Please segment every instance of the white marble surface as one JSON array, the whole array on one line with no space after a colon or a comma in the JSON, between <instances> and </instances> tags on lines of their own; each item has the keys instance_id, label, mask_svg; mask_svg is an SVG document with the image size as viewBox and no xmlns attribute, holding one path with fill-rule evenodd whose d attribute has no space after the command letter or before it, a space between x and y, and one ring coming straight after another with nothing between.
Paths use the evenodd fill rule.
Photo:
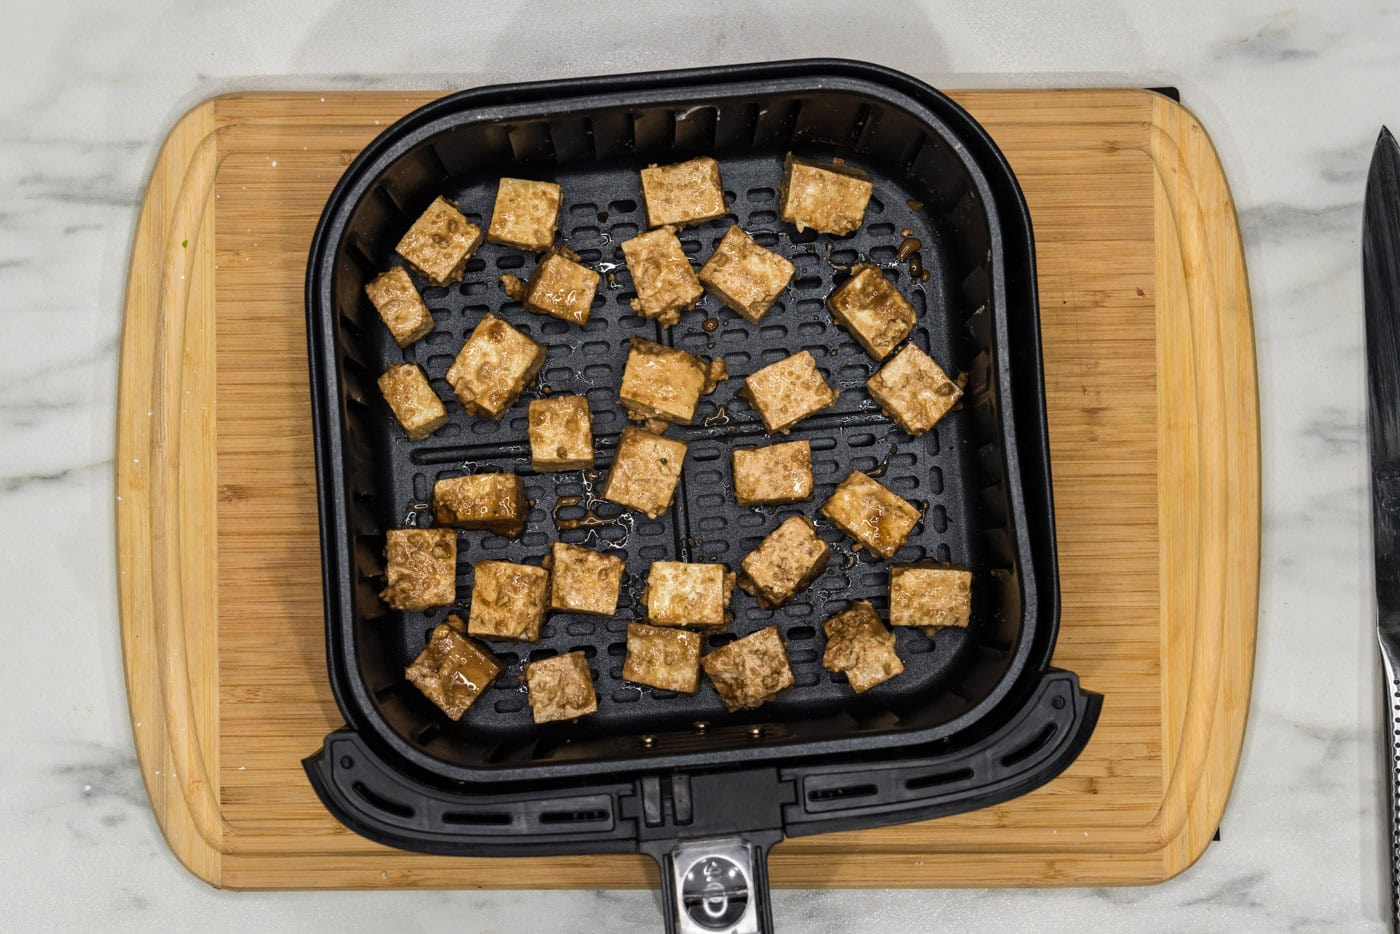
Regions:
<instances>
[{"instance_id":1,"label":"white marble surface","mask_svg":"<svg viewBox=\"0 0 1400 934\"><path fill-rule=\"evenodd\" d=\"M440 928L521 932L652 930L657 919L654 895L645 892L261 894L216 892L185 873L161 842L136 771L122 681L114 580L112 509L115 372L123 279L138 198L162 136L182 110L211 93L238 88L452 87L515 79L824 54L876 60L947 86L1175 84L1214 136L1242 211L1258 335L1264 450L1264 563L1257 676L1243 766L1217 843L1180 879L1149 889L1042 891L778 892L777 911L787 930L1380 930L1382 853L1378 839L1377 686L1370 631L1358 235L1365 167L1380 123L1400 124L1400 8L1351 0L1272 10L1267 2L959 3L811 0L782 10L777 2L648 3L640 12L602 3L455 3L307 0L294 6L267 2L35 3L7 4L0 57L0 511L4 649L0 653L0 926L12 929L316 930Z\"/></svg>"}]
</instances>

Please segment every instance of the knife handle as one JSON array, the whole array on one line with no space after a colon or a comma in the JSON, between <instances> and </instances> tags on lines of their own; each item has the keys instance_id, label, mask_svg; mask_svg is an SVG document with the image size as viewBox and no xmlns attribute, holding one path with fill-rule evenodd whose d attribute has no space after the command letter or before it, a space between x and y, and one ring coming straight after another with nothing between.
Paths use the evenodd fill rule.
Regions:
<instances>
[{"instance_id":1,"label":"knife handle","mask_svg":"<svg viewBox=\"0 0 1400 934\"><path fill-rule=\"evenodd\" d=\"M1387 715L1384 720L1387 724L1386 744L1388 752L1388 773L1387 777L1390 839L1390 918L1392 931L1400 931L1400 680L1397 676L1397 664L1390 651L1382 644L1382 660L1386 683Z\"/></svg>"}]
</instances>

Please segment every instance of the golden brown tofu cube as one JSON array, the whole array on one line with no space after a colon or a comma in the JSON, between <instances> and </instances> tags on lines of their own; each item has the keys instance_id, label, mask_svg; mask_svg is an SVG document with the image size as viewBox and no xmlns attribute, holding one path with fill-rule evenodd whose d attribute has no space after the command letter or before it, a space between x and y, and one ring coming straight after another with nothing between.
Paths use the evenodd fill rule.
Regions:
<instances>
[{"instance_id":1,"label":"golden brown tofu cube","mask_svg":"<svg viewBox=\"0 0 1400 934\"><path fill-rule=\"evenodd\" d=\"M669 561L655 561L651 566L643 600L649 624L661 626L685 626L718 632L728 627L731 619L729 605L736 576L722 564Z\"/></svg>"},{"instance_id":2,"label":"golden brown tofu cube","mask_svg":"<svg viewBox=\"0 0 1400 934\"><path fill-rule=\"evenodd\" d=\"M558 472L591 467L594 460L591 413L585 396L570 395L531 400L528 407L528 434L533 469L538 472Z\"/></svg>"},{"instance_id":3,"label":"golden brown tofu cube","mask_svg":"<svg viewBox=\"0 0 1400 934\"><path fill-rule=\"evenodd\" d=\"M405 677L453 720L459 720L470 707L502 671L503 667L486 647L465 635L465 625L457 615L448 615L446 622L435 628L425 649L405 672Z\"/></svg>"},{"instance_id":4,"label":"golden brown tofu cube","mask_svg":"<svg viewBox=\"0 0 1400 934\"><path fill-rule=\"evenodd\" d=\"M931 636L940 628L966 628L970 623L972 575L970 571L937 565L929 561L906 565L892 565L890 569L890 616L892 625L921 627Z\"/></svg>"},{"instance_id":5,"label":"golden brown tofu cube","mask_svg":"<svg viewBox=\"0 0 1400 934\"><path fill-rule=\"evenodd\" d=\"M538 724L555 721L574 719L597 711L597 701L590 668L583 652L576 651L528 663L525 670L529 701L534 722Z\"/></svg>"},{"instance_id":6,"label":"golden brown tofu cube","mask_svg":"<svg viewBox=\"0 0 1400 934\"><path fill-rule=\"evenodd\" d=\"M861 471L852 471L820 508L821 512L857 543L857 548L865 547L873 554L886 558L893 556L905 542L921 515L914 506Z\"/></svg>"},{"instance_id":7,"label":"golden brown tofu cube","mask_svg":"<svg viewBox=\"0 0 1400 934\"><path fill-rule=\"evenodd\" d=\"M862 265L855 268L855 274L828 298L827 303L836 323L849 332L867 353L876 360L882 360L911 333L917 319L915 310L878 267Z\"/></svg>"},{"instance_id":8,"label":"golden brown tofu cube","mask_svg":"<svg viewBox=\"0 0 1400 934\"><path fill-rule=\"evenodd\" d=\"M433 330L434 322L429 311L404 267L393 267L367 284L364 290L399 346L407 347Z\"/></svg>"},{"instance_id":9,"label":"golden brown tofu cube","mask_svg":"<svg viewBox=\"0 0 1400 934\"><path fill-rule=\"evenodd\" d=\"M895 649L895 637L884 625L872 605L866 601L856 601L847 610L828 619L823 626L827 641L822 661L823 667L831 671L844 673L855 693L861 693L902 673L904 666Z\"/></svg>"},{"instance_id":10,"label":"golden brown tofu cube","mask_svg":"<svg viewBox=\"0 0 1400 934\"><path fill-rule=\"evenodd\" d=\"M702 637L696 633L681 629L661 628L638 623L629 623L626 656L622 674L626 680L673 692L692 694L699 689L699 665Z\"/></svg>"},{"instance_id":11,"label":"golden brown tofu cube","mask_svg":"<svg viewBox=\"0 0 1400 934\"><path fill-rule=\"evenodd\" d=\"M911 342L867 380L867 390L884 412L911 436L921 435L933 427L961 398L962 390L931 357Z\"/></svg>"},{"instance_id":12,"label":"golden brown tofu cube","mask_svg":"<svg viewBox=\"0 0 1400 934\"><path fill-rule=\"evenodd\" d=\"M487 560L474 564L474 576L468 623L468 633L477 637L537 642L546 609L549 573L542 568L508 562Z\"/></svg>"},{"instance_id":13,"label":"golden brown tofu cube","mask_svg":"<svg viewBox=\"0 0 1400 934\"><path fill-rule=\"evenodd\" d=\"M391 365L378 380L379 389L410 440L423 440L447 422L448 415L440 399L430 385L424 371L417 364Z\"/></svg>"},{"instance_id":14,"label":"golden brown tofu cube","mask_svg":"<svg viewBox=\"0 0 1400 934\"><path fill-rule=\"evenodd\" d=\"M551 572L550 608L554 610L606 616L611 616L616 610L624 568L622 559L579 546L561 542L554 542L547 562Z\"/></svg>"},{"instance_id":15,"label":"golden brown tofu cube","mask_svg":"<svg viewBox=\"0 0 1400 934\"><path fill-rule=\"evenodd\" d=\"M671 230L663 228L644 233L622 243L621 248L637 294L630 307L645 317L656 319L664 326L675 325L683 311L693 308L703 294L703 289L676 236Z\"/></svg>"},{"instance_id":16,"label":"golden brown tofu cube","mask_svg":"<svg viewBox=\"0 0 1400 934\"><path fill-rule=\"evenodd\" d=\"M813 494L813 476L810 443L805 439L749 449L734 449L731 454L736 499L739 505L748 506L771 504L788 504L810 500Z\"/></svg>"},{"instance_id":17,"label":"golden brown tofu cube","mask_svg":"<svg viewBox=\"0 0 1400 934\"><path fill-rule=\"evenodd\" d=\"M703 285L726 305L751 323L758 323L789 283L795 272L795 266L784 257L760 245L738 225L730 228L710 258L701 269L698 276Z\"/></svg>"},{"instance_id":18,"label":"golden brown tofu cube","mask_svg":"<svg viewBox=\"0 0 1400 934\"><path fill-rule=\"evenodd\" d=\"M830 547L817 535L813 522L804 516L791 516L765 537L756 549L746 555L742 562L739 586L756 597L761 607L770 609L782 606L807 587L825 570L830 556Z\"/></svg>"},{"instance_id":19,"label":"golden brown tofu cube","mask_svg":"<svg viewBox=\"0 0 1400 934\"><path fill-rule=\"evenodd\" d=\"M629 427L623 429L614 461L607 477L603 498L640 511L654 519L666 512L674 497L686 451L686 444L639 428Z\"/></svg>"},{"instance_id":20,"label":"golden brown tofu cube","mask_svg":"<svg viewBox=\"0 0 1400 934\"><path fill-rule=\"evenodd\" d=\"M683 351L667 347L644 338L632 337L628 356L619 390L619 400L631 419L641 421L656 419L679 424L690 424L700 396L712 392L720 381L727 376L722 360L706 360Z\"/></svg>"},{"instance_id":21,"label":"golden brown tofu cube","mask_svg":"<svg viewBox=\"0 0 1400 934\"><path fill-rule=\"evenodd\" d=\"M828 165L812 163L789 154L785 162L785 172L780 194L780 211L782 220L794 224L800 232L809 227L822 233L844 236L857 230L863 221L864 213L873 192L873 185L867 175L838 161Z\"/></svg>"},{"instance_id":22,"label":"golden brown tofu cube","mask_svg":"<svg viewBox=\"0 0 1400 934\"><path fill-rule=\"evenodd\" d=\"M405 234L396 247L396 252L436 285L444 285L461 278L466 264L484 239L482 230L466 218L453 203L439 195L428 207Z\"/></svg>"},{"instance_id":23,"label":"golden brown tofu cube","mask_svg":"<svg viewBox=\"0 0 1400 934\"><path fill-rule=\"evenodd\" d=\"M480 414L497 421L513 403L526 386L537 374L545 359L545 348L495 315L487 313L478 324L460 350L446 376L457 398L469 414Z\"/></svg>"},{"instance_id":24,"label":"golden brown tofu cube","mask_svg":"<svg viewBox=\"0 0 1400 934\"><path fill-rule=\"evenodd\" d=\"M550 248L554 241L562 196L561 187L555 183L501 177L486 237L490 242L504 244L528 251L541 252Z\"/></svg>"},{"instance_id":25,"label":"golden brown tofu cube","mask_svg":"<svg viewBox=\"0 0 1400 934\"><path fill-rule=\"evenodd\" d=\"M653 165L641 170L641 184L650 227L672 226L679 227L722 217L726 212L718 161L709 157L700 157L676 164L663 166Z\"/></svg>"},{"instance_id":26,"label":"golden brown tofu cube","mask_svg":"<svg viewBox=\"0 0 1400 934\"><path fill-rule=\"evenodd\" d=\"M523 302L527 310L581 325L588 322L600 278L599 274L578 262L577 255L568 250L556 248L545 255L537 265L524 291Z\"/></svg>"},{"instance_id":27,"label":"golden brown tofu cube","mask_svg":"<svg viewBox=\"0 0 1400 934\"><path fill-rule=\"evenodd\" d=\"M786 433L801 420L835 403L839 393L826 382L810 352L804 350L764 367L745 378L745 387L739 392L758 413L768 433Z\"/></svg>"},{"instance_id":28,"label":"golden brown tofu cube","mask_svg":"<svg viewBox=\"0 0 1400 934\"><path fill-rule=\"evenodd\" d=\"M485 473L467 476L439 479L434 486L435 519L438 525L473 530L487 530L513 539L523 533L529 508L522 479L513 473Z\"/></svg>"},{"instance_id":29,"label":"golden brown tofu cube","mask_svg":"<svg viewBox=\"0 0 1400 934\"><path fill-rule=\"evenodd\" d=\"M386 532L386 587L379 595L389 607L403 610L420 610L451 604L456 598L456 571L457 549L456 533L450 529L393 529Z\"/></svg>"},{"instance_id":30,"label":"golden brown tofu cube","mask_svg":"<svg viewBox=\"0 0 1400 934\"><path fill-rule=\"evenodd\" d=\"M784 643L776 626L770 626L718 649L702 658L701 665L713 683L720 698L730 712L758 707L795 683L788 661Z\"/></svg>"}]
</instances>

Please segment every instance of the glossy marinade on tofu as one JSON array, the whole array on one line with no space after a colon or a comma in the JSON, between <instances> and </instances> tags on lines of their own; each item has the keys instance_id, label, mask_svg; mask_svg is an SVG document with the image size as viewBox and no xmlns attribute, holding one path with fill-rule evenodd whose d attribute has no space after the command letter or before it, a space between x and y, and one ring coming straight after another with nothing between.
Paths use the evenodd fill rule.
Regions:
<instances>
[{"instance_id":1,"label":"glossy marinade on tofu","mask_svg":"<svg viewBox=\"0 0 1400 934\"><path fill-rule=\"evenodd\" d=\"M404 235L396 247L396 252L434 284L443 285L461 279L466 263L484 240L482 230L466 218L453 203L440 195L428 207Z\"/></svg>"},{"instance_id":2,"label":"glossy marinade on tofu","mask_svg":"<svg viewBox=\"0 0 1400 934\"><path fill-rule=\"evenodd\" d=\"M521 299L527 310L580 325L587 325L601 278L599 274L581 263L577 254L565 248L555 246L541 258L524 289Z\"/></svg>"},{"instance_id":3,"label":"glossy marinade on tofu","mask_svg":"<svg viewBox=\"0 0 1400 934\"><path fill-rule=\"evenodd\" d=\"M743 506L778 504L788 504L810 500L813 494L813 477L810 441L803 439L760 447L733 449L731 456L736 501Z\"/></svg>"},{"instance_id":4,"label":"glossy marinade on tofu","mask_svg":"<svg viewBox=\"0 0 1400 934\"><path fill-rule=\"evenodd\" d=\"M386 532L386 587L380 594L381 599L392 608L403 610L420 610L451 604L456 598L457 540L455 530L432 528L428 529L393 529Z\"/></svg>"},{"instance_id":5,"label":"glossy marinade on tofu","mask_svg":"<svg viewBox=\"0 0 1400 934\"><path fill-rule=\"evenodd\" d=\"M823 628L827 641L822 660L823 667L831 671L843 673L856 693L861 693L904 672L904 666L896 651L894 635L885 627L871 603L867 601L855 601L848 609L828 619Z\"/></svg>"},{"instance_id":6,"label":"glossy marinade on tofu","mask_svg":"<svg viewBox=\"0 0 1400 934\"><path fill-rule=\"evenodd\" d=\"M630 426L622 431L615 457L606 479L602 497L631 509L635 509L654 519L667 512L674 497L686 452L686 443Z\"/></svg>"},{"instance_id":7,"label":"glossy marinade on tofu","mask_svg":"<svg viewBox=\"0 0 1400 934\"><path fill-rule=\"evenodd\" d=\"M681 227L722 217L727 212L718 162L710 157L699 157L680 163L662 166L653 165L641 170L641 186L646 207L649 227Z\"/></svg>"},{"instance_id":8,"label":"glossy marinade on tofu","mask_svg":"<svg viewBox=\"0 0 1400 934\"><path fill-rule=\"evenodd\" d=\"M591 414L586 396L577 395L562 395L531 400L528 407L528 435L533 469L538 472L556 472L592 467L594 460Z\"/></svg>"},{"instance_id":9,"label":"glossy marinade on tofu","mask_svg":"<svg viewBox=\"0 0 1400 934\"><path fill-rule=\"evenodd\" d=\"M925 561L904 565L891 565L890 570L890 625L920 627L930 636L944 628L965 628L970 624L972 575L970 571Z\"/></svg>"},{"instance_id":10,"label":"glossy marinade on tofu","mask_svg":"<svg viewBox=\"0 0 1400 934\"><path fill-rule=\"evenodd\" d=\"M785 289L795 273L795 266L784 257L760 245L737 225L729 229L712 255L700 270L698 277L706 289L750 323L757 324Z\"/></svg>"},{"instance_id":11,"label":"glossy marinade on tofu","mask_svg":"<svg viewBox=\"0 0 1400 934\"><path fill-rule=\"evenodd\" d=\"M745 384L740 393L759 415L768 433L785 433L800 421L835 403L840 393L827 383L810 352L804 350L762 368L745 378Z\"/></svg>"},{"instance_id":12,"label":"glossy marinade on tofu","mask_svg":"<svg viewBox=\"0 0 1400 934\"><path fill-rule=\"evenodd\" d=\"M575 651L528 663L524 669L529 701L534 722L538 724L573 719L596 712L597 701L590 668L583 652Z\"/></svg>"},{"instance_id":13,"label":"glossy marinade on tofu","mask_svg":"<svg viewBox=\"0 0 1400 934\"><path fill-rule=\"evenodd\" d=\"M425 649L405 671L405 677L452 720L458 721L502 671L503 667L487 647L465 635L466 629L462 620L454 614L435 628Z\"/></svg>"},{"instance_id":14,"label":"glossy marinade on tofu","mask_svg":"<svg viewBox=\"0 0 1400 934\"><path fill-rule=\"evenodd\" d=\"M920 512L910 503L861 471L852 471L820 508L821 512L861 547L867 548L872 554L888 559L901 548L920 518Z\"/></svg>"},{"instance_id":15,"label":"glossy marinade on tofu","mask_svg":"<svg viewBox=\"0 0 1400 934\"><path fill-rule=\"evenodd\" d=\"M537 642L545 613L548 585L548 572L539 567L508 562L487 560L475 563L468 623L468 632L476 637Z\"/></svg>"},{"instance_id":16,"label":"glossy marinade on tofu","mask_svg":"<svg viewBox=\"0 0 1400 934\"><path fill-rule=\"evenodd\" d=\"M844 236L855 231L861 226L866 208L873 193L873 184L865 173L837 161L824 165L808 161L789 154L785 161L784 177L780 193L780 212L783 220L796 226L799 231L810 228L822 233Z\"/></svg>"},{"instance_id":17,"label":"glossy marinade on tofu","mask_svg":"<svg viewBox=\"0 0 1400 934\"><path fill-rule=\"evenodd\" d=\"M683 629L657 627L635 622L628 624L626 655L622 674L626 680L677 693L692 694L699 689L699 664L702 638L699 634Z\"/></svg>"},{"instance_id":18,"label":"glossy marinade on tofu","mask_svg":"<svg viewBox=\"0 0 1400 934\"><path fill-rule=\"evenodd\" d=\"M879 267L862 265L854 268L854 275L831 294L827 301L828 307L836 323L848 332L874 360L881 361L912 332L917 320L916 310L888 279Z\"/></svg>"},{"instance_id":19,"label":"glossy marinade on tofu","mask_svg":"<svg viewBox=\"0 0 1400 934\"><path fill-rule=\"evenodd\" d=\"M415 364L390 365L377 381L381 393L410 440L422 440L444 425L449 419L441 400L431 386L422 368Z\"/></svg>"},{"instance_id":20,"label":"glossy marinade on tofu","mask_svg":"<svg viewBox=\"0 0 1400 934\"><path fill-rule=\"evenodd\" d=\"M486 314L465 342L447 373L446 378L458 400L469 414L481 414L498 421L537 373L545 360L545 348L494 314Z\"/></svg>"},{"instance_id":21,"label":"glossy marinade on tofu","mask_svg":"<svg viewBox=\"0 0 1400 934\"><path fill-rule=\"evenodd\" d=\"M631 303L633 310L646 317L655 319L664 326L675 325L682 312L693 308L703 294L703 289L691 266L677 237L670 229L663 228L643 233L622 243L621 247L637 296Z\"/></svg>"},{"instance_id":22,"label":"glossy marinade on tofu","mask_svg":"<svg viewBox=\"0 0 1400 934\"><path fill-rule=\"evenodd\" d=\"M783 641L776 626L770 626L719 648L702 658L701 666L713 683L720 698L730 712L758 707L795 683Z\"/></svg>"},{"instance_id":23,"label":"glossy marinade on tofu","mask_svg":"<svg viewBox=\"0 0 1400 934\"><path fill-rule=\"evenodd\" d=\"M911 436L919 436L934 427L962 397L962 390L930 356L911 342L904 347L867 380L867 390L883 411Z\"/></svg>"},{"instance_id":24,"label":"glossy marinade on tofu","mask_svg":"<svg viewBox=\"0 0 1400 934\"><path fill-rule=\"evenodd\" d=\"M762 608L771 609L782 606L811 584L825 569L830 557L830 547L818 535L810 518L795 515L787 518L763 539L757 548L747 554L742 561L738 586L755 597Z\"/></svg>"},{"instance_id":25,"label":"glossy marinade on tofu","mask_svg":"<svg viewBox=\"0 0 1400 934\"><path fill-rule=\"evenodd\" d=\"M619 401L631 419L638 421L657 419L678 424L691 424L700 396L710 394L727 375L723 360L718 358L709 360L638 337L632 337L619 391Z\"/></svg>"},{"instance_id":26,"label":"glossy marinade on tofu","mask_svg":"<svg viewBox=\"0 0 1400 934\"><path fill-rule=\"evenodd\" d=\"M407 272L403 267L396 266L381 274L365 286L366 294L398 345L404 349L433 330L434 320Z\"/></svg>"},{"instance_id":27,"label":"glossy marinade on tofu","mask_svg":"<svg viewBox=\"0 0 1400 934\"><path fill-rule=\"evenodd\" d=\"M713 632L728 628L731 620L729 607L736 576L722 564L669 561L652 562L643 598L647 621L653 625L691 627Z\"/></svg>"},{"instance_id":28,"label":"glossy marinade on tofu","mask_svg":"<svg viewBox=\"0 0 1400 934\"><path fill-rule=\"evenodd\" d=\"M473 530L487 530L506 537L517 538L524 532L529 507L522 478L512 473L486 473L467 476L444 478L436 481L433 494L435 519L438 525Z\"/></svg>"},{"instance_id":29,"label":"glossy marinade on tofu","mask_svg":"<svg viewBox=\"0 0 1400 934\"><path fill-rule=\"evenodd\" d=\"M561 187L555 183L503 177L499 182L497 194L486 236L487 241L515 247L526 251L541 252L550 248L555 238L557 223L562 197Z\"/></svg>"},{"instance_id":30,"label":"glossy marinade on tofu","mask_svg":"<svg viewBox=\"0 0 1400 934\"><path fill-rule=\"evenodd\" d=\"M610 616L616 611L625 564L621 558L564 542L554 542L545 564L550 571L550 591L549 606L551 610Z\"/></svg>"}]
</instances>

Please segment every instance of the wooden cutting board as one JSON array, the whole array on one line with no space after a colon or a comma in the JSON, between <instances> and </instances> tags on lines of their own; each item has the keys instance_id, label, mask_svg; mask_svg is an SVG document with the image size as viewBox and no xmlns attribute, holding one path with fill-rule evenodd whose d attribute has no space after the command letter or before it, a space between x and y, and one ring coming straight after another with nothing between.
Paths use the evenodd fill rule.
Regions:
<instances>
[{"instance_id":1,"label":"wooden cutting board","mask_svg":"<svg viewBox=\"0 0 1400 934\"><path fill-rule=\"evenodd\" d=\"M1137 89L956 93L1007 152L1031 205L1036 237L1063 597L1056 661L1106 697L1098 730L1077 763L1050 785L1004 805L939 821L789 840L772 854L775 886L1132 885L1165 880L1192 864L1216 831L1238 762L1250 693L1256 625L1260 518L1258 416L1250 307L1234 204L1205 130L1179 104ZM160 826L179 860L211 884L235 888L494 887L615 887L655 885L655 867L641 856L455 859L391 851L344 830L318 803L298 763L342 722L325 677L317 522L302 290L309 239L330 188L359 149L393 120L436 96L425 93L232 94L198 105L174 127L154 167L133 247L122 348L117 473L121 623L132 723L144 780Z\"/></svg>"}]
</instances>

